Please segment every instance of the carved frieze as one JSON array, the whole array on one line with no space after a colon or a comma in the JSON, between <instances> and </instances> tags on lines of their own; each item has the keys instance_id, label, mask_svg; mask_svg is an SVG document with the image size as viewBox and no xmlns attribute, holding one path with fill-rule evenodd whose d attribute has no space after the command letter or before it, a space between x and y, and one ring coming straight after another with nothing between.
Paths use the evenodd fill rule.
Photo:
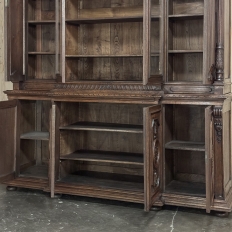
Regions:
<instances>
[{"instance_id":1,"label":"carved frieze","mask_svg":"<svg viewBox=\"0 0 232 232\"><path fill-rule=\"evenodd\" d=\"M55 89L77 90L108 90L135 91L157 91L161 90L161 86L149 85L142 85L124 84L116 84L118 85L110 84L56 84L55 87Z\"/></svg>"}]
</instances>

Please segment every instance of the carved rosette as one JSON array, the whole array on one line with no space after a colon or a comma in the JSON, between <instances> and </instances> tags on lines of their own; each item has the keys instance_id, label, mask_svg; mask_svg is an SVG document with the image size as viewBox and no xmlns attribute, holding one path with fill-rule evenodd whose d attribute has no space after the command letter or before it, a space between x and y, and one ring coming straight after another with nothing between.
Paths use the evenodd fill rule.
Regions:
<instances>
[{"instance_id":1,"label":"carved rosette","mask_svg":"<svg viewBox=\"0 0 232 232\"><path fill-rule=\"evenodd\" d=\"M159 168L160 164L159 160L160 158L160 146L158 138L159 127L160 125L158 119L153 119L152 124L153 138L152 136L153 142L153 188L155 188L159 186L160 184L160 174L159 176L160 170L159 172L160 166Z\"/></svg>"},{"instance_id":2,"label":"carved rosette","mask_svg":"<svg viewBox=\"0 0 232 232\"><path fill-rule=\"evenodd\" d=\"M216 77L215 81L220 81L221 83L224 79L224 48L223 44L219 43L217 43L216 48Z\"/></svg>"},{"instance_id":3,"label":"carved rosette","mask_svg":"<svg viewBox=\"0 0 232 232\"><path fill-rule=\"evenodd\" d=\"M214 122L214 126L216 134L217 142L220 143L222 142L222 125L223 127L222 120L222 107L220 106L215 106L213 110Z\"/></svg>"}]
</instances>

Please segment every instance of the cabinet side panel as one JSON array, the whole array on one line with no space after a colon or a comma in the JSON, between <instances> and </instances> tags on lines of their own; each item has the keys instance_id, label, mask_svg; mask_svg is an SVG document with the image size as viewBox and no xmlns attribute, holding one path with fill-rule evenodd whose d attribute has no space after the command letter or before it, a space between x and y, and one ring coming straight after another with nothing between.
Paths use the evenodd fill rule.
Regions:
<instances>
[{"instance_id":1,"label":"cabinet side panel","mask_svg":"<svg viewBox=\"0 0 232 232\"><path fill-rule=\"evenodd\" d=\"M0 107L0 148L1 146L0 158L1 162L0 163L0 181L4 177L14 172L14 163L15 147L13 143L14 143L15 139L15 113L16 108L12 108L2 109Z\"/></svg>"}]
</instances>

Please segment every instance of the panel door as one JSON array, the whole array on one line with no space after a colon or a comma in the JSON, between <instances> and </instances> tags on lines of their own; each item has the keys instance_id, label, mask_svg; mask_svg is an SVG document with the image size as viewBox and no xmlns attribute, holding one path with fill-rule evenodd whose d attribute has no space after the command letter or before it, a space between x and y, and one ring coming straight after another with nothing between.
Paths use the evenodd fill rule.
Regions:
<instances>
[{"instance_id":1,"label":"panel door","mask_svg":"<svg viewBox=\"0 0 232 232\"><path fill-rule=\"evenodd\" d=\"M0 181L2 182L9 179L14 178L15 166L16 143L16 136L17 130L16 132L17 107L17 103L16 99L11 101L6 101L0 102L0 145L1 149L0 156Z\"/></svg>"},{"instance_id":2,"label":"panel door","mask_svg":"<svg viewBox=\"0 0 232 232\"><path fill-rule=\"evenodd\" d=\"M209 213L213 204L214 198L214 163L213 156L214 158L213 143L213 114L213 108L214 107L210 106L205 109L205 149L206 163L205 161L206 169L206 211Z\"/></svg>"},{"instance_id":3,"label":"panel door","mask_svg":"<svg viewBox=\"0 0 232 232\"><path fill-rule=\"evenodd\" d=\"M153 204L159 197L161 192L162 170L162 129L161 106L151 106L153 107L148 107L144 109L144 181L145 185L144 193L145 211L149 211Z\"/></svg>"}]
</instances>

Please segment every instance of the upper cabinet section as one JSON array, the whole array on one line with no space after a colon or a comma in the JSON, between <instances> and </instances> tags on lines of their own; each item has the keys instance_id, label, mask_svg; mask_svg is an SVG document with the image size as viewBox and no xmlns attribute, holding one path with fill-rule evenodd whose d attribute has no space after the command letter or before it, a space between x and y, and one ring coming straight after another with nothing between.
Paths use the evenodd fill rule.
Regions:
<instances>
[{"instance_id":1,"label":"upper cabinet section","mask_svg":"<svg viewBox=\"0 0 232 232\"><path fill-rule=\"evenodd\" d=\"M212 79L210 71L215 61L214 57L215 49L215 40L213 39L215 34L215 17L213 12L215 12L214 5L215 7L215 2L210 0L168 0L167 11L168 15L167 26L168 27L167 34L168 47L167 52L167 76L166 82L200 82L206 84L210 84Z\"/></svg>"},{"instance_id":2,"label":"upper cabinet section","mask_svg":"<svg viewBox=\"0 0 232 232\"><path fill-rule=\"evenodd\" d=\"M130 82L143 83L147 84L151 76L157 76L156 80L161 78L156 75L161 73L160 55L161 53L160 44L161 9L159 0L79 0L62 0L62 76L63 82L92 81Z\"/></svg>"},{"instance_id":3,"label":"upper cabinet section","mask_svg":"<svg viewBox=\"0 0 232 232\"><path fill-rule=\"evenodd\" d=\"M39 80L56 79L56 75L59 74L59 8L59 0L25 0L24 10L25 24L25 49L24 53L25 65L25 74L27 80Z\"/></svg>"}]
</instances>

